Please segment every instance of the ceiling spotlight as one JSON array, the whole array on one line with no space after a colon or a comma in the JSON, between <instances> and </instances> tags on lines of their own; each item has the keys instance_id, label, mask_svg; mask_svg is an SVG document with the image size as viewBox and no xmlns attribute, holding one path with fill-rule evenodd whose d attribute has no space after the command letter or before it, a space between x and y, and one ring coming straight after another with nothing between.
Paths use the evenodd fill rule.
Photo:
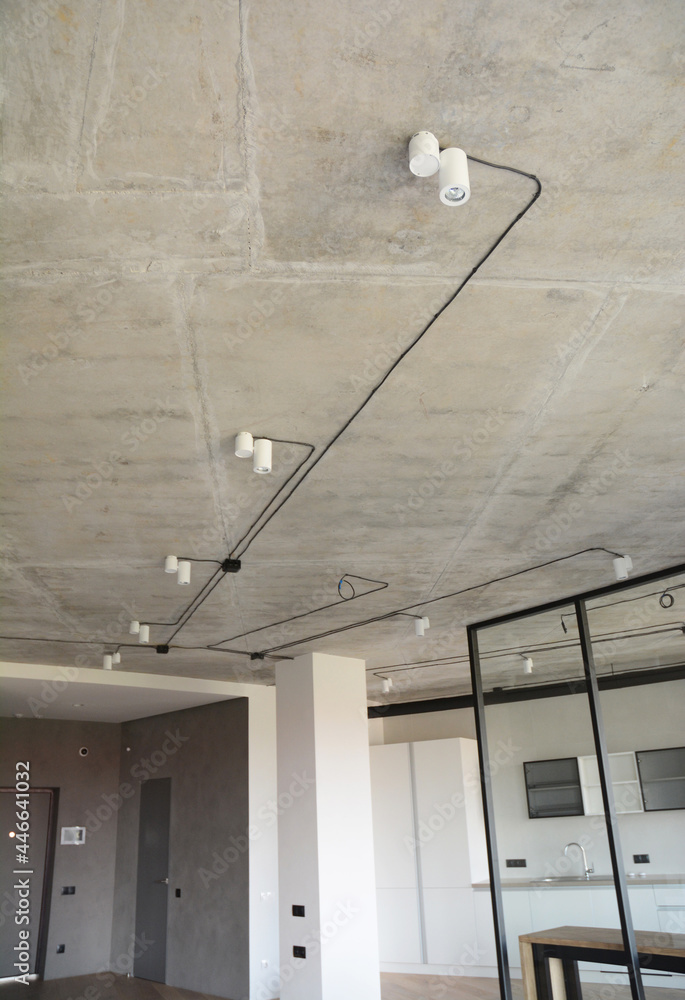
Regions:
<instances>
[{"instance_id":1,"label":"ceiling spotlight","mask_svg":"<svg viewBox=\"0 0 685 1000\"><path fill-rule=\"evenodd\" d=\"M178 570L177 583L180 585L189 585L191 577L191 563L187 560L179 560L178 565Z\"/></svg>"},{"instance_id":2,"label":"ceiling spotlight","mask_svg":"<svg viewBox=\"0 0 685 1000\"><path fill-rule=\"evenodd\" d=\"M392 678L382 678L382 693L389 693L393 685Z\"/></svg>"},{"instance_id":3,"label":"ceiling spotlight","mask_svg":"<svg viewBox=\"0 0 685 1000\"><path fill-rule=\"evenodd\" d=\"M451 206L463 205L470 199L470 189L467 158L466 153L457 147L443 150L440 154L439 192L440 200L445 204Z\"/></svg>"},{"instance_id":4,"label":"ceiling spotlight","mask_svg":"<svg viewBox=\"0 0 685 1000\"><path fill-rule=\"evenodd\" d=\"M264 438L254 440L253 471L260 474L266 474L271 472L272 466L272 444L271 440Z\"/></svg>"},{"instance_id":5,"label":"ceiling spotlight","mask_svg":"<svg viewBox=\"0 0 685 1000\"><path fill-rule=\"evenodd\" d=\"M424 616L421 619L422 622L425 630L430 628L430 621L428 617Z\"/></svg>"},{"instance_id":6,"label":"ceiling spotlight","mask_svg":"<svg viewBox=\"0 0 685 1000\"><path fill-rule=\"evenodd\" d=\"M165 559L164 569L165 573L171 574L178 572L178 558L173 555L168 555Z\"/></svg>"},{"instance_id":7,"label":"ceiling spotlight","mask_svg":"<svg viewBox=\"0 0 685 1000\"><path fill-rule=\"evenodd\" d=\"M440 166L440 153L438 141L434 135L427 131L420 131L413 135L409 144L409 167L413 174L420 177L426 177L431 176L437 172Z\"/></svg>"},{"instance_id":8,"label":"ceiling spotlight","mask_svg":"<svg viewBox=\"0 0 685 1000\"><path fill-rule=\"evenodd\" d=\"M149 626L142 623L139 627L139 643L144 644L149 643L150 631Z\"/></svg>"},{"instance_id":9,"label":"ceiling spotlight","mask_svg":"<svg viewBox=\"0 0 685 1000\"><path fill-rule=\"evenodd\" d=\"M425 619L421 617L415 619L415 635L423 637L425 633Z\"/></svg>"},{"instance_id":10,"label":"ceiling spotlight","mask_svg":"<svg viewBox=\"0 0 685 1000\"><path fill-rule=\"evenodd\" d=\"M524 673L529 675L533 673L533 661L530 656L523 654L519 654L522 656L524 663L524 668L523 666Z\"/></svg>"},{"instance_id":11,"label":"ceiling spotlight","mask_svg":"<svg viewBox=\"0 0 685 1000\"><path fill-rule=\"evenodd\" d=\"M140 624L137 620L130 621L129 630L129 634L134 635L139 634L140 630Z\"/></svg>"},{"instance_id":12,"label":"ceiling spotlight","mask_svg":"<svg viewBox=\"0 0 685 1000\"><path fill-rule=\"evenodd\" d=\"M234 448L235 450L235 455L240 458L248 458L253 456L254 444L252 434L248 432L241 432L236 435Z\"/></svg>"},{"instance_id":13,"label":"ceiling spotlight","mask_svg":"<svg viewBox=\"0 0 685 1000\"><path fill-rule=\"evenodd\" d=\"M113 658L112 654L104 654L103 659L103 670L112 670Z\"/></svg>"},{"instance_id":14,"label":"ceiling spotlight","mask_svg":"<svg viewBox=\"0 0 685 1000\"><path fill-rule=\"evenodd\" d=\"M613 566L616 579L619 581L628 579L629 574L633 567L633 565L631 557L627 555L617 557L613 561Z\"/></svg>"},{"instance_id":15,"label":"ceiling spotlight","mask_svg":"<svg viewBox=\"0 0 685 1000\"><path fill-rule=\"evenodd\" d=\"M113 664L117 665L121 663L121 654L119 651L115 651L112 656Z\"/></svg>"}]
</instances>

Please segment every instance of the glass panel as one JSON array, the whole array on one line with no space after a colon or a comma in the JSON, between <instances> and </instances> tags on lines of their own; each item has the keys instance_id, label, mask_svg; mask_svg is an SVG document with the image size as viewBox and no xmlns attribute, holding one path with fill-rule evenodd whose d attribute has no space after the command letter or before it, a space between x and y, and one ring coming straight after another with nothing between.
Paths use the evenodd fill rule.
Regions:
<instances>
[{"instance_id":1,"label":"glass panel","mask_svg":"<svg viewBox=\"0 0 685 1000\"><path fill-rule=\"evenodd\" d=\"M499 856L509 962L516 995L516 980L522 977L518 936L566 926L588 928L613 925L616 902L580 644L574 608L570 605L477 629L485 701L485 717L494 804L494 823ZM600 984L608 981L600 963L580 962L581 982ZM614 764L618 780L632 781L630 762L617 758ZM538 697L552 688L554 697Z\"/></svg>"},{"instance_id":2,"label":"glass panel","mask_svg":"<svg viewBox=\"0 0 685 1000\"><path fill-rule=\"evenodd\" d=\"M681 667L685 661L685 577L677 576L624 589L586 603L600 690L600 702L616 800L619 831L631 911L639 949L641 933L655 935L663 942L669 934L685 934L685 681ZM685 997L685 977L660 968L656 957L643 972L644 986L670 986L671 995ZM612 908L603 915L606 925L618 927L618 912Z\"/></svg>"}]
</instances>

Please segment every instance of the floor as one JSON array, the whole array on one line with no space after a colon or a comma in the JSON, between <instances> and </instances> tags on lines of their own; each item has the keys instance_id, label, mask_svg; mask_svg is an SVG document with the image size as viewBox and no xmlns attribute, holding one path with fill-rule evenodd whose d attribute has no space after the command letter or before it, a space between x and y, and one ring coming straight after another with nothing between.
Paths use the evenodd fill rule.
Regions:
<instances>
[{"instance_id":1,"label":"floor","mask_svg":"<svg viewBox=\"0 0 685 1000\"><path fill-rule=\"evenodd\" d=\"M144 980L103 973L98 975L30 983L29 987L11 982L0 983L0 1000L95 1000L214 1000L207 994L194 992ZM413 975L381 973L381 1000L499 1000L498 982L494 979ZM629 987L585 984L583 988L583 1000L631 1000ZM674 989L648 987L645 991L647 1000L685 1000L685 991ZM514 1000L522 1000L523 995L520 979L512 982ZM349 1000L362 1000L356 997Z\"/></svg>"}]
</instances>

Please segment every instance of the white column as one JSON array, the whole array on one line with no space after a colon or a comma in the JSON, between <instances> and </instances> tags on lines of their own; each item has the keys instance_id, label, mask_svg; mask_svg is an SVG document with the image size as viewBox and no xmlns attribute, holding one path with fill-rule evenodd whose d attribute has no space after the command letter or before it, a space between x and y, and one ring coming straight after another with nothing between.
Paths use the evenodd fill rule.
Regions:
<instances>
[{"instance_id":1,"label":"white column","mask_svg":"<svg viewBox=\"0 0 685 1000\"><path fill-rule=\"evenodd\" d=\"M380 1000L380 984L375 887L365 669L365 661L315 653L276 666L279 828L280 1000ZM305 959L293 957L293 946L306 947ZM305 918L292 916L293 905L305 907Z\"/></svg>"}]
</instances>

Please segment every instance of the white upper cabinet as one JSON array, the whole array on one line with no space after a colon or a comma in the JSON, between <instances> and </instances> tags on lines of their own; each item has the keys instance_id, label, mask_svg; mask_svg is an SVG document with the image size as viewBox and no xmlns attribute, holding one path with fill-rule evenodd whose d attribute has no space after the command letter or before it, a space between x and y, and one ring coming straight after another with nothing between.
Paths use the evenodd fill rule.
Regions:
<instances>
[{"instance_id":1,"label":"white upper cabinet","mask_svg":"<svg viewBox=\"0 0 685 1000\"><path fill-rule=\"evenodd\" d=\"M642 796L636 760L634 751L608 754L615 804L617 813L636 813L643 812ZM600 815L604 813L597 760L596 756L578 757L578 762L585 815Z\"/></svg>"}]
</instances>

